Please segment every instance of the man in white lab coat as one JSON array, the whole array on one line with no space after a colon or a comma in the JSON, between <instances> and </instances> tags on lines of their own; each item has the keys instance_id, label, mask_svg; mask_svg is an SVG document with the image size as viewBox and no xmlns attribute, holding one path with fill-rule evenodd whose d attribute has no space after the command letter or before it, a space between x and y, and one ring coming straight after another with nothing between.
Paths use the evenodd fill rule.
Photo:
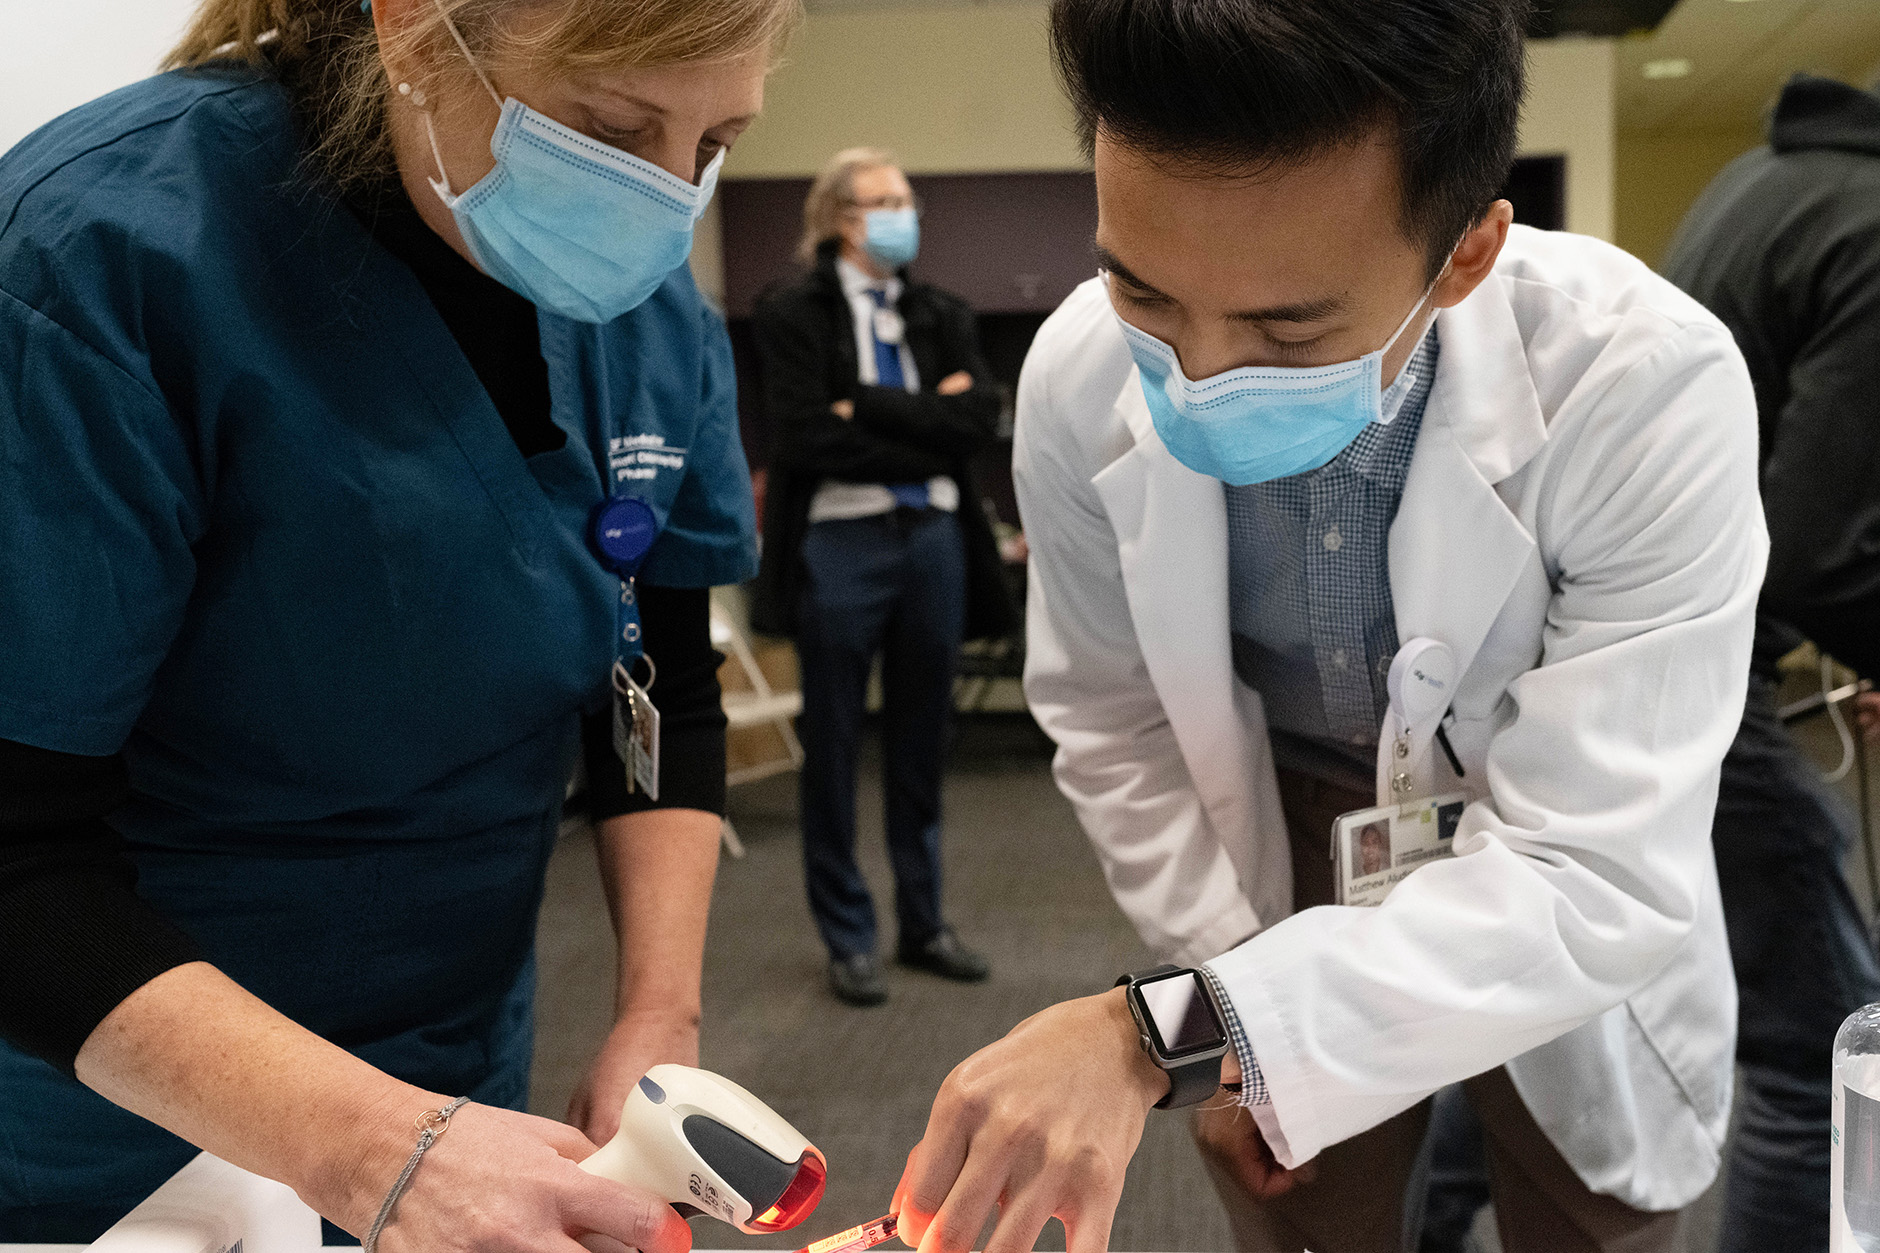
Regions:
<instances>
[{"instance_id":1,"label":"man in white lab coat","mask_svg":"<svg viewBox=\"0 0 1880 1253\"><path fill-rule=\"evenodd\" d=\"M1044 1011L954 1071L896 1195L904 1235L930 1253L971 1248L992 1205L1002 1211L988 1253L1028 1248L1049 1216L1063 1219L1073 1252L1104 1248L1126 1164L1150 1109L1228 1088L1197 1120L1197 1133L1243 1249L1396 1250L1414 1236L1416 1163L1431 1092L1462 1080L1487 1132L1504 1245L1512 1250L1676 1250L1680 1212L1714 1177L1729 1114L1735 999L1709 836L1721 761L1742 711L1755 602L1767 545L1757 498L1755 407L1744 365L1722 325L1634 259L1593 239L1515 228L1498 192L1513 156L1527 6L1519 0L1055 0L1053 49L1097 163L1100 277L1076 291L1039 333L1020 386L1016 473L1032 556L1027 693L1058 747L1057 777L1093 840L1117 899L1149 944L1184 970ZM1421 862L1372 907L1334 904L1333 820L1386 802L1403 815L1460 793L1438 824L1453 854ZM1190 1019L1167 1019L1146 989L1181 985Z\"/></svg>"}]
</instances>

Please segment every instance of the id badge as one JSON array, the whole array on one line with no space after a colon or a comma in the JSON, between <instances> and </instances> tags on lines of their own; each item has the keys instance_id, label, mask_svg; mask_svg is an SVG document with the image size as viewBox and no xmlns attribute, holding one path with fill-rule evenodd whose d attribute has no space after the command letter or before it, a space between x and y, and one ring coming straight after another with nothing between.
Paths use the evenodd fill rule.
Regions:
<instances>
[{"instance_id":1,"label":"id badge","mask_svg":"<svg viewBox=\"0 0 1880 1253\"><path fill-rule=\"evenodd\" d=\"M1338 905L1373 906L1381 904L1398 883L1423 864L1453 855L1454 836L1469 797L1463 793L1451 793L1427 799L1349 812L1337 818L1333 824L1332 847Z\"/></svg>"},{"instance_id":2,"label":"id badge","mask_svg":"<svg viewBox=\"0 0 1880 1253\"><path fill-rule=\"evenodd\" d=\"M629 793L637 789L656 802L659 796L660 714L644 687L637 683L623 666L616 664L613 677L615 690L613 739L615 750L625 767Z\"/></svg>"}]
</instances>

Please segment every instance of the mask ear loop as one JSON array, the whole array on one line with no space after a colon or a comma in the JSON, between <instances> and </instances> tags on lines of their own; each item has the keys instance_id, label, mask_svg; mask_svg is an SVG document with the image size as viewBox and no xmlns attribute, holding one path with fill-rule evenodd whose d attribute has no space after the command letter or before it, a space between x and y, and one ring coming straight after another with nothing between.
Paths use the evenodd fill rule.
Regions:
<instances>
[{"instance_id":1,"label":"mask ear loop","mask_svg":"<svg viewBox=\"0 0 1880 1253\"><path fill-rule=\"evenodd\" d=\"M399 83L398 88L399 94L411 97L413 104L423 112L427 135L439 177L429 182L441 197L448 198L454 195L437 136L431 111L422 91L413 92L408 83ZM476 61L470 49L441 0L432 0L448 32L464 56L467 63L500 111L503 106L503 99Z\"/></svg>"},{"instance_id":2,"label":"mask ear loop","mask_svg":"<svg viewBox=\"0 0 1880 1253\"><path fill-rule=\"evenodd\" d=\"M443 20L447 30L459 48L476 77L500 109L503 105L503 98L496 90L488 77L477 63L470 49L441 0L434 0L434 4Z\"/></svg>"},{"instance_id":3,"label":"mask ear loop","mask_svg":"<svg viewBox=\"0 0 1880 1253\"><path fill-rule=\"evenodd\" d=\"M1460 236L1453 246L1442 270L1430 283L1422 295L1390 337L1378 352L1380 361L1391 349L1426 305L1434 291L1448 273L1453 263L1453 253L1463 240ZM1406 360L1405 365L1400 368L1398 378L1393 380L1382 389L1386 392L1395 387L1410 363Z\"/></svg>"}]
</instances>

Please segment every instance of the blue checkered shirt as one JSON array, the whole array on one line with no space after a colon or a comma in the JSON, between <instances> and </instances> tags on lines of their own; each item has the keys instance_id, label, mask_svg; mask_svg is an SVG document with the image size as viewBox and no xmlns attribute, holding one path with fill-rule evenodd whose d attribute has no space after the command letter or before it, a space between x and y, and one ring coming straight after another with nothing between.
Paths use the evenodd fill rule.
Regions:
<instances>
[{"instance_id":1,"label":"blue checkered shirt","mask_svg":"<svg viewBox=\"0 0 1880 1253\"><path fill-rule=\"evenodd\" d=\"M1433 326L1405 367L1416 375L1391 423L1368 425L1339 456L1315 471L1243 487L1226 486L1233 658L1237 677L1261 694L1277 764L1368 793L1374 788L1376 739L1388 702L1386 678L1398 644L1388 572L1388 534L1398 506L1437 364L1439 346ZM1267 1104L1270 1096L1238 1015L1216 975L1204 968L1222 1006L1243 1074L1242 1105Z\"/></svg>"},{"instance_id":2,"label":"blue checkered shirt","mask_svg":"<svg viewBox=\"0 0 1880 1253\"><path fill-rule=\"evenodd\" d=\"M1387 703L1386 677L1398 644L1387 568L1388 532L1395 515L1436 366L1437 340L1433 328L1409 360L1415 376L1392 422L1367 426L1341 454L1316 471L1242 487L1226 487L1233 661L1238 678L1261 695L1278 765L1358 790L1372 790L1377 735Z\"/></svg>"}]
</instances>

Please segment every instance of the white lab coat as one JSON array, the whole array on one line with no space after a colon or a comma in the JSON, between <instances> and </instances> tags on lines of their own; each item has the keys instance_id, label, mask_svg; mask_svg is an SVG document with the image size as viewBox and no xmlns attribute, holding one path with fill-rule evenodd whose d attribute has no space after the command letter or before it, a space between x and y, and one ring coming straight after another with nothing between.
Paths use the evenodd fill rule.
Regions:
<instances>
[{"instance_id":1,"label":"white lab coat","mask_svg":"<svg viewBox=\"0 0 1880 1253\"><path fill-rule=\"evenodd\" d=\"M1458 787L1471 793L1452 859L1420 867L1381 907L1292 910L1290 856L1259 697L1237 681L1230 659L1227 539L1222 484L1181 466L1155 435L1128 352L1099 282L1082 285L1041 329L1020 382L1015 472L1032 557L1026 694L1057 746L1056 776L1094 843L1116 898L1149 945L1173 960L1210 963L1225 984L1273 1095L1255 1114L1281 1162L1291 1167L1411 1106L1438 1088L1505 1063L1529 1110L1590 1188L1649 1211L1682 1207L1715 1177L1730 1104L1736 999L1709 836L1722 757L1741 718L1755 605L1768 546L1757 492L1756 405L1733 339L1712 316L1628 255L1589 238L1514 228L1493 274L1463 303L1439 314L1440 360L1388 547L1398 637L1443 640L1459 661L1450 738L1466 769L1461 781L1423 744L1413 760L1425 793Z\"/></svg>"}]
</instances>

